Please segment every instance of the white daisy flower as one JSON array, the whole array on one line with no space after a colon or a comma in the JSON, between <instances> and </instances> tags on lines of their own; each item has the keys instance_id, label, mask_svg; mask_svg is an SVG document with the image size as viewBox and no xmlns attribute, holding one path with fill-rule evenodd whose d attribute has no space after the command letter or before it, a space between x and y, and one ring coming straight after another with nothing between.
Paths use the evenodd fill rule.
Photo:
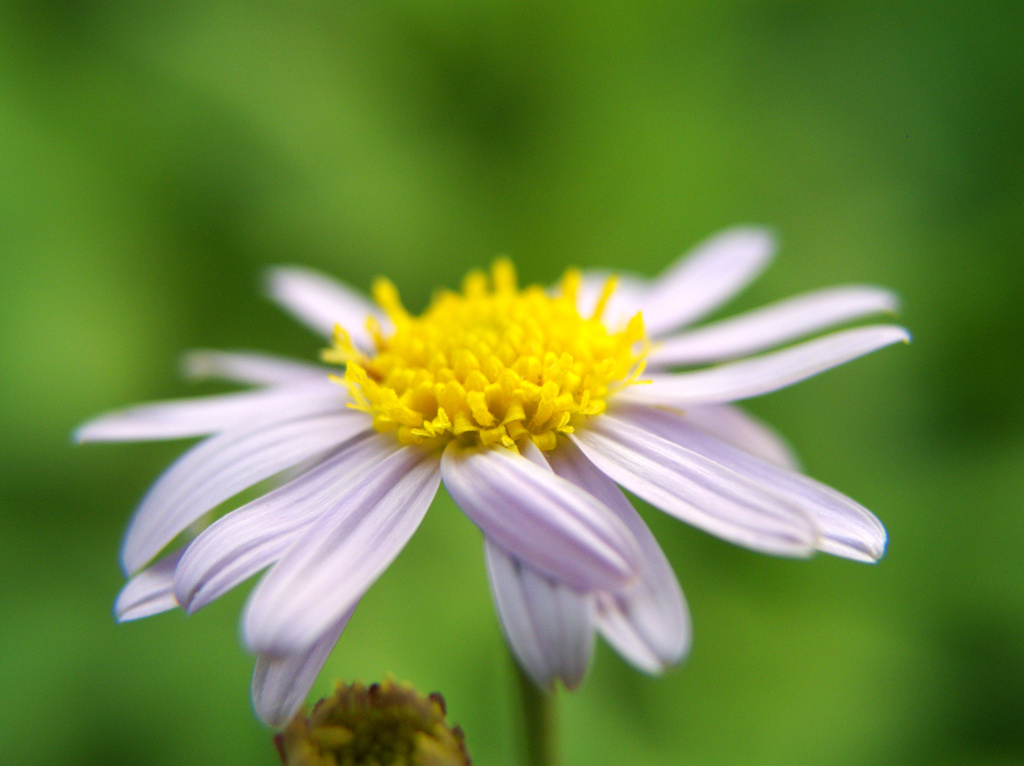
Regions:
<instances>
[{"instance_id":1,"label":"white daisy flower","mask_svg":"<svg viewBox=\"0 0 1024 766\"><path fill-rule=\"evenodd\" d=\"M503 632L523 669L542 688L579 685L590 663L596 629L632 664L652 674L680 660L689 648L690 624L682 593L663 551L619 487L711 534L760 552L805 557L817 550L861 561L876 561L883 553L887 535L876 517L851 499L799 473L787 446L768 428L730 403L770 392L909 337L899 326L873 324L770 350L830 327L896 309L895 296L876 287L841 287L806 294L722 321L682 331L741 290L765 267L774 245L762 229L737 228L710 239L653 281L569 271L555 289L518 288L511 264L500 259L489 274L470 273L461 292L440 292L421 317L406 313L392 284L380 279L372 291L376 303L319 273L293 266L269 274L270 297L333 342L320 366L245 353L197 352L187 358L188 373L251 385L247 391L135 407L100 417L79 428L78 441L124 441L202 437L155 482L130 522L120 557L129 580L115 603L119 620L132 620L179 606L192 613L263 569L268 570L250 595L243 617L243 639L257 657L252 689L255 708L265 723L281 726L297 710L361 598L415 532L441 483L483 535L487 572ZM275 476L280 485L201 529L206 514L248 487Z\"/></svg>"}]
</instances>

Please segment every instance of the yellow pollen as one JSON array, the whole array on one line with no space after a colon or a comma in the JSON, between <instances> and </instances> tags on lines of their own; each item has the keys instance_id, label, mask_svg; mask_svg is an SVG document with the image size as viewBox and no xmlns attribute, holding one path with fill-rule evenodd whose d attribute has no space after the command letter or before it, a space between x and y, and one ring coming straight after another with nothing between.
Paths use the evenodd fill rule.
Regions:
<instances>
[{"instance_id":1,"label":"yellow pollen","mask_svg":"<svg viewBox=\"0 0 1024 766\"><path fill-rule=\"evenodd\" d=\"M484 445L500 444L513 450L525 438L543 450L553 449L559 433L569 433L586 418L604 413L608 396L639 381L649 344L639 312L622 328L610 332L600 318L615 288L614 277L607 281L590 318L581 317L575 305L582 275L573 269L566 273L555 296L536 286L518 289L513 265L505 258L493 264L490 277L476 270L465 277L462 292L440 291L420 317L407 313L392 282L377 279L372 294L395 328L388 336L372 318L367 325L377 350L371 357L354 347L346 330L337 326L333 347L323 352L325 361L347 365L345 375L335 380L348 386L355 408L369 413L378 432L394 432L402 444L445 443L454 438Z\"/></svg>"}]
</instances>

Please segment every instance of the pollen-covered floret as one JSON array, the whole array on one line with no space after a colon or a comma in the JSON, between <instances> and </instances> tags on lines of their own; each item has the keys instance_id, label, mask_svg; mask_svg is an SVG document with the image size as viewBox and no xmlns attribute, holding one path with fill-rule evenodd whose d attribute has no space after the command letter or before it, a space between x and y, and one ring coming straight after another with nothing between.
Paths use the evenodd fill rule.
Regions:
<instances>
[{"instance_id":1,"label":"pollen-covered floret","mask_svg":"<svg viewBox=\"0 0 1024 766\"><path fill-rule=\"evenodd\" d=\"M648 344L639 312L619 331L609 331L600 318L615 286L609 279L591 317L581 317L575 305L581 278L578 271L567 271L554 295L535 285L519 290L511 262L499 259L492 267L490 278L478 271L465 277L462 292L442 291L420 317L411 316L402 305L394 285L381 279L374 286L374 297L394 325L394 332L386 337L373 322L370 327L377 350L371 358L355 348L343 328L336 328L334 347L324 352L325 361L347 364L344 377L355 407L371 414L377 431L394 432L401 443L446 442L454 438L485 445L500 444L510 448L526 437L542 450L553 449L559 433L571 433L577 420L604 412L608 395L636 382L642 373Z\"/></svg>"}]
</instances>

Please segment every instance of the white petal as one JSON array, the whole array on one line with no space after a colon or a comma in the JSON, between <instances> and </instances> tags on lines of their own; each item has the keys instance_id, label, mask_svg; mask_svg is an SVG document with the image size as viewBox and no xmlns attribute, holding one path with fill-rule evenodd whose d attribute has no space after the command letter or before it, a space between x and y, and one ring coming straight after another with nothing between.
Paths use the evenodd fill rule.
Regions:
<instances>
[{"instance_id":1,"label":"white petal","mask_svg":"<svg viewBox=\"0 0 1024 766\"><path fill-rule=\"evenodd\" d=\"M753 227L737 227L722 232L703 242L658 278L644 299L643 312L646 329L652 335L657 335L695 321L735 295L759 274L767 264L775 247L773 236L765 229Z\"/></svg>"},{"instance_id":2,"label":"white petal","mask_svg":"<svg viewBox=\"0 0 1024 766\"><path fill-rule=\"evenodd\" d=\"M894 294L884 289L866 286L845 286L817 291L792 298L697 329L660 339L648 357L649 369L682 365L697 365L725 361L769 349L845 322L879 313L897 311L898 300Z\"/></svg>"},{"instance_id":3,"label":"white petal","mask_svg":"<svg viewBox=\"0 0 1024 766\"><path fill-rule=\"evenodd\" d=\"M322 381L328 378L330 370L321 366L260 353L230 352L203 349L187 352L182 361L182 370L186 377L196 379L215 379L260 386L285 385L295 383Z\"/></svg>"},{"instance_id":4,"label":"white petal","mask_svg":"<svg viewBox=\"0 0 1024 766\"><path fill-rule=\"evenodd\" d=\"M353 342L363 350L372 350L373 342L366 328L366 319L372 315L384 326L387 322L377 307L367 298L340 282L322 273L302 267L287 266L270 269L267 276L267 290L270 297L297 318L315 331L328 338L332 338L336 324L340 324L348 333Z\"/></svg>"},{"instance_id":5,"label":"white petal","mask_svg":"<svg viewBox=\"0 0 1024 766\"><path fill-rule=\"evenodd\" d=\"M213 436L193 447L172 464L151 488L135 513L127 531L122 551L122 563L127 573L136 572L178 534L204 513L243 490L317 453L344 442L370 427L369 418L349 411L340 413L226 432Z\"/></svg>"},{"instance_id":6,"label":"white petal","mask_svg":"<svg viewBox=\"0 0 1024 766\"><path fill-rule=\"evenodd\" d=\"M307 650L295 654L278 657L258 654L252 681L252 696L254 708L262 721L271 727L283 727L297 713L316 678L355 610L354 606L333 626Z\"/></svg>"},{"instance_id":7,"label":"white petal","mask_svg":"<svg viewBox=\"0 0 1024 766\"><path fill-rule=\"evenodd\" d=\"M578 429L573 438L590 461L617 483L664 511L725 540L763 552L791 556L806 556L812 552L817 541L817 534L813 521L804 511L766 492L735 472L693 451L687 450L615 416L606 413L592 419L586 427Z\"/></svg>"},{"instance_id":8,"label":"white petal","mask_svg":"<svg viewBox=\"0 0 1024 766\"><path fill-rule=\"evenodd\" d=\"M532 570L485 537L485 553L490 586L504 634L520 665L537 686L552 692L557 679L570 689L576 688L585 676L593 653L594 634L591 622L591 599Z\"/></svg>"},{"instance_id":9,"label":"white petal","mask_svg":"<svg viewBox=\"0 0 1024 766\"><path fill-rule=\"evenodd\" d=\"M598 625L605 637L627 659L642 670L654 673L680 661L688 650L691 636L691 624L681 589L669 563L653 535L622 492L612 481L586 458L575 444L566 440L549 454L551 466L557 474L585 489L603 502L624 522L639 542L643 557L643 565L638 579L624 590L615 593L601 592L597 594L597 615Z\"/></svg>"},{"instance_id":10,"label":"white petal","mask_svg":"<svg viewBox=\"0 0 1024 766\"><path fill-rule=\"evenodd\" d=\"M725 442L733 445L780 467L795 471L800 469L799 460L786 441L772 427L735 406L726 404L689 407L685 411L686 421L695 427Z\"/></svg>"},{"instance_id":11,"label":"white petal","mask_svg":"<svg viewBox=\"0 0 1024 766\"><path fill-rule=\"evenodd\" d=\"M202 532L189 547L175 573L175 592L179 603L190 613L198 610L259 571L280 559L292 546L314 520L337 503L337 499L393 450L393 436L376 434L367 438L356 438L316 466L277 489L227 514Z\"/></svg>"},{"instance_id":12,"label":"white petal","mask_svg":"<svg viewBox=\"0 0 1024 766\"><path fill-rule=\"evenodd\" d=\"M700 453L716 463L756 483L764 489L799 507L813 516L819 532L818 549L831 554L862 561L875 561L883 555L886 543L886 532L880 521L868 510L843 494L804 475L778 467L723 442L691 426L687 417L641 407L618 408L617 414L635 425L689 450Z\"/></svg>"},{"instance_id":13,"label":"white petal","mask_svg":"<svg viewBox=\"0 0 1024 766\"><path fill-rule=\"evenodd\" d=\"M596 498L531 461L504 448L466 448L454 440L446 448L441 461L441 471L446 488L462 510L493 542L534 569L581 591L621 588L633 578L639 568L640 554L636 541L622 522Z\"/></svg>"},{"instance_id":14,"label":"white petal","mask_svg":"<svg viewBox=\"0 0 1024 766\"><path fill-rule=\"evenodd\" d=\"M347 391L325 378L321 381L273 388L146 404L102 415L84 424L76 431L75 438L77 442L158 440L195 437L219 432L227 429L253 425L255 421L270 422L343 409L348 398Z\"/></svg>"},{"instance_id":15,"label":"white petal","mask_svg":"<svg viewBox=\"0 0 1024 766\"><path fill-rule=\"evenodd\" d=\"M435 454L417 447L396 448L370 472L351 484L349 491L337 497L335 505L322 513L279 563L266 574L251 595L244 617L244 632L249 646L258 653L289 654L307 649L338 617L350 610L398 554L421 522L437 490L440 478Z\"/></svg>"},{"instance_id":16,"label":"white petal","mask_svg":"<svg viewBox=\"0 0 1024 766\"><path fill-rule=\"evenodd\" d=\"M720 403L758 396L790 385L861 356L897 342L909 342L907 330L897 326L877 325L846 330L819 338L779 351L694 372L644 375L649 384L632 386L616 394L616 400L681 408L697 404Z\"/></svg>"},{"instance_id":17,"label":"white petal","mask_svg":"<svg viewBox=\"0 0 1024 766\"><path fill-rule=\"evenodd\" d=\"M174 572L186 549L182 547L166 555L131 578L121 590L115 603L115 614L119 622L131 621L160 613L179 606L173 591Z\"/></svg>"}]
</instances>

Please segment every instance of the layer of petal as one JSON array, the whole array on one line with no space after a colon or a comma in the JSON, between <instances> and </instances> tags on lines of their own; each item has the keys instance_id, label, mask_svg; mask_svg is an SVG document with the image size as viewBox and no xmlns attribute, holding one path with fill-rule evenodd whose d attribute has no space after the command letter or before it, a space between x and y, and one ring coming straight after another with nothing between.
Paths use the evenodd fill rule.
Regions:
<instances>
[{"instance_id":1,"label":"layer of petal","mask_svg":"<svg viewBox=\"0 0 1024 766\"><path fill-rule=\"evenodd\" d=\"M258 655L252 681L252 698L255 711L262 721L271 727L283 727L296 714L330 653L354 612L354 605L336 624L332 626L316 641L307 650L286 656L274 657L267 655Z\"/></svg>"},{"instance_id":2,"label":"layer of petal","mask_svg":"<svg viewBox=\"0 0 1024 766\"><path fill-rule=\"evenodd\" d=\"M126 534L122 550L122 563L127 573L134 573L143 566L178 534L203 514L239 492L316 454L344 442L370 427L369 419L351 411L230 431L213 436L191 448L166 470L150 489L134 515Z\"/></svg>"},{"instance_id":3,"label":"layer of petal","mask_svg":"<svg viewBox=\"0 0 1024 766\"><path fill-rule=\"evenodd\" d=\"M891 344L909 341L909 335L904 328L890 325L877 325L846 330L819 338L779 351L699 371L673 374L644 374L648 384L632 386L616 395L616 400L681 408L699 404L721 403L753 397L783 388Z\"/></svg>"},{"instance_id":4,"label":"layer of petal","mask_svg":"<svg viewBox=\"0 0 1024 766\"><path fill-rule=\"evenodd\" d=\"M674 336L661 338L648 357L648 370L674 366L689 366L720 362L760 352L843 323L875 314L895 311L899 301L891 291L869 286L845 286L817 291L787 299L765 307Z\"/></svg>"},{"instance_id":5,"label":"layer of petal","mask_svg":"<svg viewBox=\"0 0 1024 766\"><path fill-rule=\"evenodd\" d=\"M440 479L436 454L417 447L396 448L392 440L389 455L383 456L374 469L350 484L349 491L338 496L334 506L321 513L278 564L265 575L251 595L243 619L246 642L256 652L278 656L304 651L343 614L350 610L399 553L420 523L437 491Z\"/></svg>"},{"instance_id":6,"label":"layer of petal","mask_svg":"<svg viewBox=\"0 0 1024 766\"><path fill-rule=\"evenodd\" d=\"M735 295L758 275L768 263L775 247L774 238L766 229L754 227L735 227L720 233L703 242L682 258L654 281L642 304L645 325L649 334L656 336L690 323L702 317Z\"/></svg>"},{"instance_id":7,"label":"layer of petal","mask_svg":"<svg viewBox=\"0 0 1024 766\"><path fill-rule=\"evenodd\" d=\"M597 497L621 519L638 541L642 554L642 566L639 577L625 589L615 592L600 592L596 594L596 618L598 626L605 637L627 660L644 671L654 673L680 661L688 651L691 635L691 626L683 595L672 568L650 530L625 496L612 480L587 459L574 443L565 439L550 455L550 464L556 473Z\"/></svg>"},{"instance_id":8,"label":"layer of petal","mask_svg":"<svg viewBox=\"0 0 1024 766\"><path fill-rule=\"evenodd\" d=\"M757 487L744 477L696 452L685 449L626 420L606 413L593 419L585 428L580 428L572 437L590 461L617 483L669 514L720 538L758 551L780 555L807 556L813 551L817 542L817 531L811 517L801 509Z\"/></svg>"},{"instance_id":9,"label":"layer of petal","mask_svg":"<svg viewBox=\"0 0 1024 766\"><path fill-rule=\"evenodd\" d=\"M520 665L537 686L548 691L554 691L555 681L559 680L569 689L576 688L582 681L589 667L594 645L594 634L591 622L592 598L579 593L526 566L485 537L485 556L491 590L504 634Z\"/></svg>"},{"instance_id":10,"label":"layer of petal","mask_svg":"<svg viewBox=\"0 0 1024 766\"><path fill-rule=\"evenodd\" d=\"M284 485L222 517L205 530L191 543L176 572L175 589L177 600L187 611L194 612L282 557L316 518L337 504L337 500L394 450L390 436L375 434L366 438L355 438L321 463Z\"/></svg>"},{"instance_id":11,"label":"layer of petal","mask_svg":"<svg viewBox=\"0 0 1024 766\"><path fill-rule=\"evenodd\" d=\"M769 425L733 405L722 404L688 407L684 413L687 422L699 429L725 442L737 447L780 467L796 471L800 468L799 460L786 441ZM669 414L679 414L668 410Z\"/></svg>"},{"instance_id":12,"label":"layer of petal","mask_svg":"<svg viewBox=\"0 0 1024 766\"><path fill-rule=\"evenodd\" d=\"M634 578L641 564L638 545L626 526L596 498L527 458L500 447L487 448L465 447L454 440L446 448L441 461L441 471L446 488L466 515L497 545L532 568L581 591L621 588Z\"/></svg>"},{"instance_id":13,"label":"layer of petal","mask_svg":"<svg viewBox=\"0 0 1024 766\"><path fill-rule=\"evenodd\" d=\"M731 470L812 515L819 532L818 549L831 554L860 561L873 562L883 555L886 543L886 532L880 521L867 509L839 492L804 475L781 468L723 442L693 427L687 417L641 407L622 408L616 413L634 425L668 440L685 449L700 453L721 466Z\"/></svg>"},{"instance_id":14,"label":"layer of petal","mask_svg":"<svg viewBox=\"0 0 1024 766\"><path fill-rule=\"evenodd\" d=\"M126 583L116 599L114 611L118 621L123 622L139 619L157 614L180 606L174 595L173 583L175 570L185 551L183 547L164 556L145 569L139 572Z\"/></svg>"},{"instance_id":15,"label":"layer of petal","mask_svg":"<svg viewBox=\"0 0 1024 766\"><path fill-rule=\"evenodd\" d=\"M77 442L162 440L203 436L234 428L251 426L256 423L270 423L334 411L343 411L348 397L345 391L324 376L322 380L292 385L139 405L99 416L78 427L74 437Z\"/></svg>"}]
</instances>

